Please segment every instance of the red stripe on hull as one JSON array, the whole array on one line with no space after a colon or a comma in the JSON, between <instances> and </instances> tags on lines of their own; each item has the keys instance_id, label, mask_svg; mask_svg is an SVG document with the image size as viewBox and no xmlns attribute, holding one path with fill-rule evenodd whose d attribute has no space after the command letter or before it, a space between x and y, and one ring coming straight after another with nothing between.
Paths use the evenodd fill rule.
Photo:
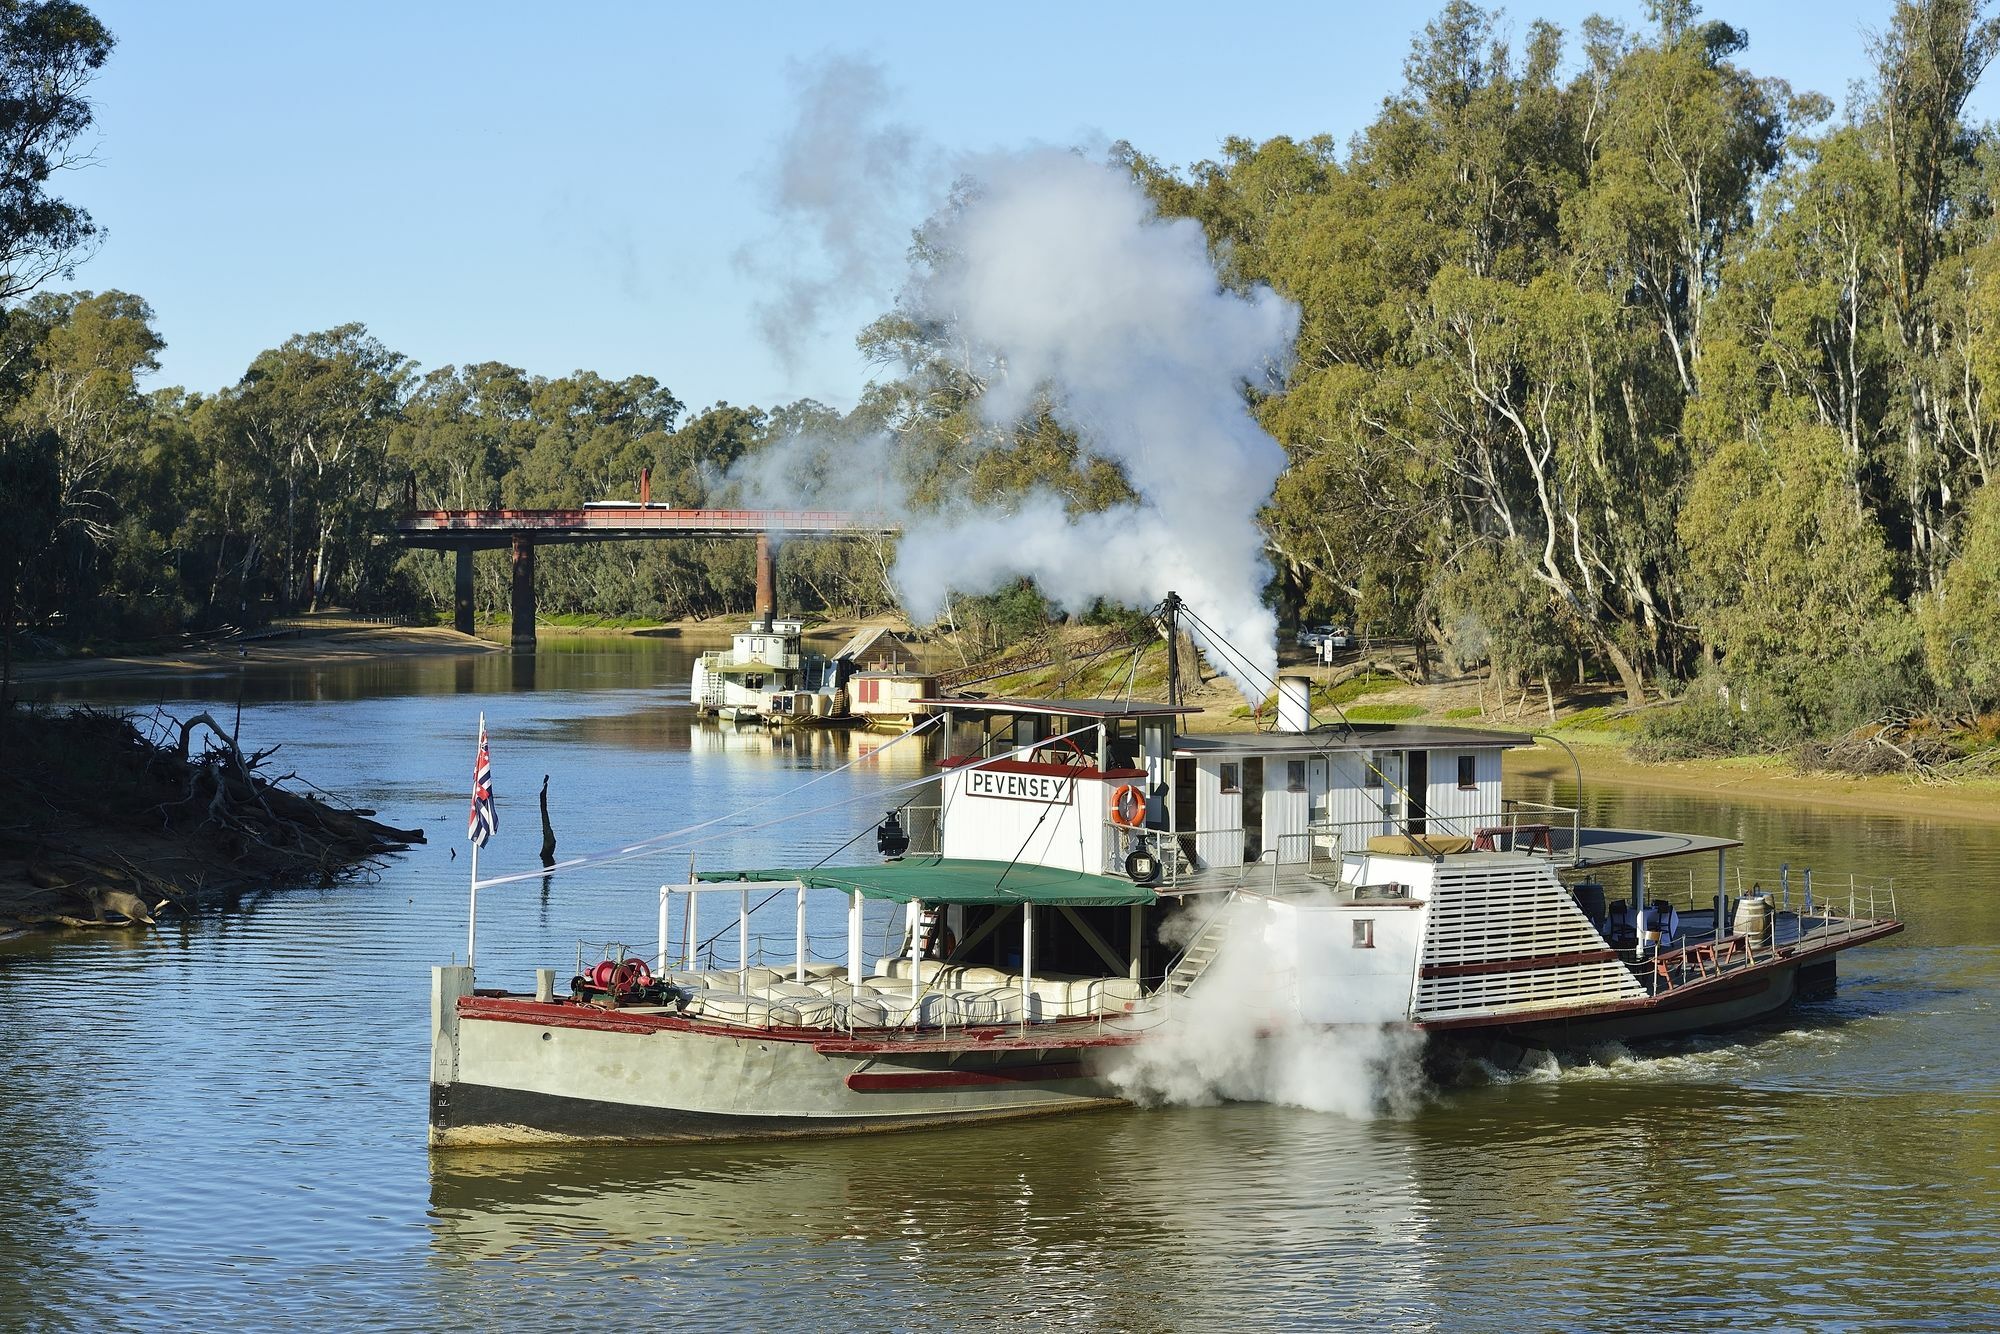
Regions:
<instances>
[{"instance_id":1,"label":"red stripe on hull","mask_svg":"<svg viewBox=\"0 0 2000 1334\"><path fill-rule=\"evenodd\" d=\"M860 1072L847 1075L845 1081L848 1088L858 1091L896 1091L953 1089L1082 1078L1085 1072L1081 1063L1069 1062L1027 1066L1003 1067L991 1070L954 1070L887 1072Z\"/></svg>"}]
</instances>

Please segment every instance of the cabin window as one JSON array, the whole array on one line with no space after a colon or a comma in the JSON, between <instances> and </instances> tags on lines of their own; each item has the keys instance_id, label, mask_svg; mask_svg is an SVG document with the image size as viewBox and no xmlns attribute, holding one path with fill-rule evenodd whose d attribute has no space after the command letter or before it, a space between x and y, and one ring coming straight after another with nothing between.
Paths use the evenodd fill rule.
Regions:
<instances>
[{"instance_id":1,"label":"cabin window","mask_svg":"<svg viewBox=\"0 0 2000 1334\"><path fill-rule=\"evenodd\" d=\"M1220 765L1220 791L1225 794L1232 794L1240 791L1240 768L1237 762L1225 762Z\"/></svg>"},{"instance_id":2,"label":"cabin window","mask_svg":"<svg viewBox=\"0 0 2000 1334\"><path fill-rule=\"evenodd\" d=\"M1288 760L1286 764L1286 790L1291 793L1302 793L1306 791L1306 762L1302 760Z\"/></svg>"},{"instance_id":3,"label":"cabin window","mask_svg":"<svg viewBox=\"0 0 2000 1334\"><path fill-rule=\"evenodd\" d=\"M1353 947L1357 949L1371 949L1375 947L1373 919L1354 919L1352 923Z\"/></svg>"},{"instance_id":4,"label":"cabin window","mask_svg":"<svg viewBox=\"0 0 2000 1334\"><path fill-rule=\"evenodd\" d=\"M764 685L764 678L760 675L753 674L745 677L744 682L745 687L750 690L761 690Z\"/></svg>"},{"instance_id":5,"label":"cabin window","mask_svg":"<svg viewBox=\"0 0 2000 1334\"><path fill-rule=\"evenodd\" d=\"M1460 755L1457 761L1457 787L1462 790L1477 789L1475 757L1471 755Z\"/></svg>"}]
</instances>

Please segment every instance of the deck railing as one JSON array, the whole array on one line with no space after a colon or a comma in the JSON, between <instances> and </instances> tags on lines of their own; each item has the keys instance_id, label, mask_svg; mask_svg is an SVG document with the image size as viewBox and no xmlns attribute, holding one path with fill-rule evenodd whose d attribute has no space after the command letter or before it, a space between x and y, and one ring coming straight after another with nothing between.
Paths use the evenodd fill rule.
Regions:
<instances>
[{"instance_id":1,"label":"deck railing","mask_svg":"<svg viewBox=\"0 0 2000 1334\"><path fill-rule=\"evenodd\" d=\"M1160 887L1169 890L1194 879L1208 885L1231 880L1241 885L1261 878L1275 887L1284 868L1334 870L1345 856L1365 854L1370 838L1398 833L1410 838L1417 855L1447 839L1472 838L1479 850L1541 852L1558 861L1574 862L1582 838L1579 808L1507 800L1499 811L1442 817L1425 817L1425 831L1409 834L1410 820L1382 816L1346 822L1321 821L1309 824L1304 832L1277 835L1252 858L1203 860L1204 839L1224 839L1228 848L1245 848L1242 826L1203 827L1181 830L1126 826L1107 818L1104 822L1103 874L1124 876L1126 858L1138 847L1150 852L1161 861ZM1558 850L1555 830L1568 827L1569 845ZM1451 831L1431 826L1448 824Z\"/></svg>"}]
</instances>

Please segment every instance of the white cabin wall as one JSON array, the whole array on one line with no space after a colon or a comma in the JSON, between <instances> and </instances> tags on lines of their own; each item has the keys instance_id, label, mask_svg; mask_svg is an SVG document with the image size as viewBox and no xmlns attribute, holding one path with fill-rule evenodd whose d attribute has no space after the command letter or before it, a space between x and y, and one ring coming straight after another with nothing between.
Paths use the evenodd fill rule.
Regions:
<instances>
[{"instance_id":1,"label":"white cabin wall","mask_svg":"<svg viewBox=\"0 0 2000 1334\"><path fill-rule=\"evenodd\" d=\"M944 806L942 852L945 857L1009 861L1101 874L1104 842L1103 818L1108 810L1108 786L1100 779L1072 779L1069 802L1055 803L971 795L965 790L969 768L959 766L944 773L942 785Z\"/></svg>"},{"instance_id":2,"label":"white cabin wall","mask_svg":"<svg viewBox=\"0 0 2000 1334\"><path fill-rule=\"evenodd\" d=\"M1241 834L1242 801L1240 790L1230 793L1222 793L1220 783L1221 758L1202 757L1196 761L1197 829L1223 831L1199 834L1197 838L1197 855L1205 866L1234 866L1242 863L1243 840Z\"/></svg>"},{"instance_id":3,"label":"white cabin wall","mask_svg":"<svg viewBox=\"0 0 2000 1334\"><path fill-rule=\"evenodd\" d=\"M1328 818L1336 827L1342 849L1351 851L1365 848L1367 837L1386 831L1373 774L1366 767L1363 755L1344 751L1331 755L1331 787L1327 800Z\"/></svg>"},{"instance_id":4,"label":"white cabin wall","mask_svg":"<svg viewBox=\"0 0 2000 1334\"><path fill-rule=\"evenodd\" d=\"M1309 822L1310 761L1307 756L1278 754L1265 758L1266 787L1263 810L1263 846L1268 853L1273 851L1282 863L1298 863L1308 860L1308 846L1304 838ZM1298 792L1288 790L1288 765L1295 762L1307 767L1307 778Z\"/></svg>"},{"instance_id":5,"label":"white cabin wall","mask_svg":"<svg viewBox=\"0 0 2000 1334\"><path fill-rule=\"evenodd\" d=\"M1430 780L1426 797L1431 833L1443 836L1471 836L1475 827L1494 822L1490 818L1499 808L1486 806L1478 789L1461 789L1458 785L1458 761L1463 754L1474 754L1476 771L1478 752L1458 749L1442 749L1429 751Z\"/></svg>"},{"instance_id":6,"label":"white cabin wall","mask_svg":"<svg viewBox=\"0 0 2000 1334\"><path fill-rule=\"evenodd\" d=\"M1295 909L1290 934L1297 965L1297 996L1300 1018L1308 1023L1387 1023L1408 1020L1412 985L1423 941L1425 913L1421 907L1373 905L1364 902L1321 908ZM1355 923L1366 923L1372 944L1365 948L1356 946Z\"/></svg>"}]
</instances>

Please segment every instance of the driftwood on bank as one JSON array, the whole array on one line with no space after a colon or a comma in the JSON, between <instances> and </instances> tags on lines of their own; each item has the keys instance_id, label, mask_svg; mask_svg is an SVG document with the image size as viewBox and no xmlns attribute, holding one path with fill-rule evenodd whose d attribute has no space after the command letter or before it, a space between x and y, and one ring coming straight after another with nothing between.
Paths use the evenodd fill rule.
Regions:
<instances>
[{"instance_id":1,"label":"driftwood on bank","mask_svg":"<svg viewBox=\"0 0 2000 1334\"><path fill-rule=\"evenodd\" d=\"M265 767L277 748L245 754L232 733L206 712L181 721L157 714L145 731L127 715L79 709L61 713L0 710L0 923L46 923L77 927L144 926L170 912L187 913L227 901L245 890L305 884L325 885L423 837L422 831L397 829L323 799L292 774L269 775Z\"/></svg>"}]
</instances>

